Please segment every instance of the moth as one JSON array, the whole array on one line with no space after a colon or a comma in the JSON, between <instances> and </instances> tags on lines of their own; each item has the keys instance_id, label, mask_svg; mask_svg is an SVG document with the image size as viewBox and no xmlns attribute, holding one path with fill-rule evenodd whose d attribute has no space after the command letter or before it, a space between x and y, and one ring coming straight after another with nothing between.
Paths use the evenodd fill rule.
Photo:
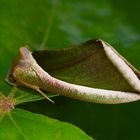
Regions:
<instances>
[{"instance_id":1,"label":"moth","mask_svg":"<svg viewBox=\"0 0 140 140\"><path fill-rule=\"evenodd\" d=\"M10 84L14 86L22 86L33 89L38 92L47 99L52 102L54 102L42 91L46 91L50 93L54 93L80 100L94 103L109 104L117 104L131 102L135 101L140 99L140 72L135 68L124 58L110 45L102 40L98 39L90 40L79 45L67 48L54 50L38 51L31 52L26 46L20 48L19 53L12 66L8 73L6 80Z\"/></svg>"}]
</instances>

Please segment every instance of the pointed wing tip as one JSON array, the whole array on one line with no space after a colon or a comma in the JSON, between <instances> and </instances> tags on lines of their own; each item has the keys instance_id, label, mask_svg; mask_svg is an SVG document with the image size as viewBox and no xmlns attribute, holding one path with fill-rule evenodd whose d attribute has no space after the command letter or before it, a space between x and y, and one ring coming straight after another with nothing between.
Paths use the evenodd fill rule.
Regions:
<instances>
[{"instance_id":1,"label":"pointed wing tip","mask_svg":"<svg viewBox=\"0 0 140 140\"><path fill-rule=\"evenodd\" d=\"M85 42L86 45L94 45L92 44L99 46L103 46L103 42L105 42L101 39L92 39Z\"/></svg>"}]
</instances>

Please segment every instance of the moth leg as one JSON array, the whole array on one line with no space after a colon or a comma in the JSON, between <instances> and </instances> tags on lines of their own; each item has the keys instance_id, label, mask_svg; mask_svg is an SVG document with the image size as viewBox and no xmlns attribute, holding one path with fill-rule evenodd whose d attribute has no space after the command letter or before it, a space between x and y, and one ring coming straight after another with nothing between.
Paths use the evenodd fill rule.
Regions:
<instances>
[{"instance_id":1,"label":"moth leg","mask_svg":"<svg viewBox=\"0 0 140 140\"><path fill-rule=\"evenodd\" d=\"M19 82L24 85L25 85L25 86L34 90L38 92L43 96L46 97L44 98L50 101L50 102L55 103L54 101L49 98L46 94L42 92L38 86L32 85L28 83L21 81Z\"/></svg>"},{"instance_id":2,"label":"moth leg","mask_svg":"<svg viewBox=\"0 0 140 140\"><path fill-rule=\"evenodd\" d=\"M53 103L56 103L52 100L44 93L38 88L35 90L37 91L48 100Z\"/></svg>"}]
</instances>

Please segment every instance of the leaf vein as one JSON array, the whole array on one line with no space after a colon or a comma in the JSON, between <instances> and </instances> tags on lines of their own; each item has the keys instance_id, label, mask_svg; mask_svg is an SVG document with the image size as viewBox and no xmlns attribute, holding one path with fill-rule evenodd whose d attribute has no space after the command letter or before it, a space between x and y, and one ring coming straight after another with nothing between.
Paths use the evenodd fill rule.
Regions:
<instances>
[{"instance_id":1,"label":"leaf vein","mask_svg":"<svg viewBox=\"0 0 140 140\"><path fill-rule=\"evenodd\" d=\"M11 121L15 126L21 135L25 140L29 140L28 139L24 134L20 127L19 126L15 121L11 114L10 113L8 114L10 121L11 119Z\"/></svg>"}]
</instances>

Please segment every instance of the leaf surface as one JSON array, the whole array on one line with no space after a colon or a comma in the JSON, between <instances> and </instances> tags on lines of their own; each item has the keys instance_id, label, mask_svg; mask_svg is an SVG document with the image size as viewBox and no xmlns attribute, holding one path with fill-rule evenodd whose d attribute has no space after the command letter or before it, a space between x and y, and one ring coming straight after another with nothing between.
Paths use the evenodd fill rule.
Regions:
<instances>
[{"instance_id":1,"label":"leaf surface","mask_svg":"<svg viewBox=\"0 0 140 140\"><path fill-rule=\"evenodd\" d=\"M67 47L73 44L77 44L93 38L101 38L109 43L114 47L137 68L140 70L139 56L140 48L140 26L139 21L140 17L139 10L140 1L138 0L130 1L132 0L110 0L100 1L86 0L88 1L80 0L69 1L61 0L56 2L51 0L40 0L42 1L34 0L35 1L29 0L12 0L0 0L0 91L6 95L10 92L12 87L5 83L5 78L10 65L12 61L15 57L20 47L25 44L29 45L32 50L37 50ZM139 110L140 106L140 102L135 102L130 104L116 105L107 105L91 104L70 99L68 98L61 97L52 99L58 104L54 105L50 104L46 101L33 102L19 106L31 111L38 112L45 114L48 116L71 122L82 128L91 135L98 139L111 140L121 140L128 139L126 140L140 139L139 131L140 123L139 119L140 115ZM36 91L29 94L30 90L23 88L16 94L24 96L28 94L29 98L37 95ZM45 32L47 33L47 40L43 41L45 37ZM43 42L45 47L40 47ZM47 28L49 24L52 25ZM50 19L53 19L50 23ZM43 109L42 106L46 106Z\"/></svg>"},{"instance_id":2,"label":"leaf surface","mask_svg":"<svg viewBox=\"0 0 140 140\"><path fill-rule=\"evenodd\" d=\"M0 139L3 140L9 139L12 140L36 140L45 140L43 139L50 140L66 140L64 139L70 140L74 140L72 139L79 140L81 139L86 140L91 140L92 138L88 136L82 131L78 128L71 124L65 123L66 122L61 122L57 120L49 118L45 116L29 112L30 111L24 111L26 110L15 108L12 112L8 113L7 113L1 118L0 116Z\"/></svg>"}]
</instances>

